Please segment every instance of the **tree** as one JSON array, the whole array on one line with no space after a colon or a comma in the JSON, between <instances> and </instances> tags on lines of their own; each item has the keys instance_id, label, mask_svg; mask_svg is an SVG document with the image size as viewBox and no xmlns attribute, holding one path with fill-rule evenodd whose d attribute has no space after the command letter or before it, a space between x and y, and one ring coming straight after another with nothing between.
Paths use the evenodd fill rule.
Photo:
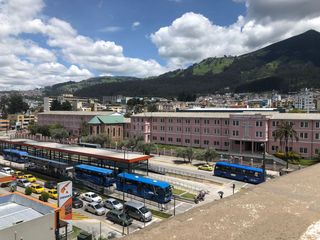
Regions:
<instances>
[{"instance_id":1,"label":"tree","mask_svg":"<svg viewBox=\"0 0 320 240\"><path fill-rule=\"evenodd\" d=\"M279 140L281 147L284 142L285 146L285 155L286 167L288 170L288 144L289 140L293 141L294 140L299 141L297 133L293 128L293 123L285 121L280 121L279 125L278 125L276 130L274 132L274 139L275 141Z\"/></svg>"},{"instance_id":2,"label":"tree","mask_svg":"<svg viewBox=\"0 0 320 240\"><path fill-rule=\"evenodd\" d=\"M0 102L0 109L2 118L5 119L7 118L8 112L7 106L8 104L8 100L7 96L3 95L2 97L1 95Z\"/></svg>"},{"instance_id":3,"label":"tree","mask_svg":"<svg viewBox=\"0 0 320 240\"><path fill-rule=\"evenodd\" d=\"M49 193L44 191L44 193L43 191L39 197L39 201L40 200L44 202L48 202L49 197Z\"/></svg>"},{"instance_id":4,"label":"tree","mask_svg":"<svg viewBox=\"0 0 320 240\"><path fill-rule=\"evenodd\" d=\"M147 108L148 112L158 112L158 109L156 104L149 104Z\"/></svg>"},{"instance_id":5,"label":"tree","mask_svg":"<svg viewBox=\"0 0 320 240\"><path fill-rule=\"evenodd\" d=\"M201 152L200 157L199 155L200 159L202 159L206 161L206 163L213 161L213 159L217 157L218 155L216 151L213 149L209 148L205 150L206 151Z\"/></svg>"},{"instance_id":6,"label":"tree","mask_svg":"<svg viewBox=\"0 0 320 240\"><path fill-rule=\"evenodd\" d=\"M61 143L62 141L62 140L69 137L69 132L67 131L63 128L53 128L49 130L50 134L51 137L60 141Z\"/></svg>"},{"instance_id":7,"label":"tree","mask_svg":"<svg viewBox=\"0 0 320 240\"><path fill-rule=\"evenodd\" d=\"M54 99L51 103L51 105L50 110L53 111L57 111L61 110L62 107L60 102L56 99Z\"/></svg>"},{"instance_id":8,"label":"tree","mask_svg":"<svg viewBox=\"0 0 320 240\"><path fill-rule=\"evenodd\" d=\"M8 99L7 111L9 114L24 113L29 109L29 105L25 102L24 103L23 99L22 95L21 95L17 93L14 93L10 95Z\"/></svg>"},{"instance_id":9,"label":"tree","mask_svg":"<svg viewBox=\"0 0 320 240\"><path fill-rule=\"evenodd\" d=\"M83 120L82 120L80 128L80 135L81 137L88 136L90 132L90 128L88 122L87 122Z\"/></svg>"},{"instance_id":10,"label":"tree","mask_svg":"<svg viewBox=\"0 0 320 240\"><path fill-rule=\"evenodd\" d=\"M61 106L61 110L66 111L72 111L72 106L70 102L68 101L64 101L66 102L63 102Z\"/></svg>"},{"instance_id":11,"label":"tree","mask_svg":"<svg viewBox=\"0 0 320 240\"><path fill-rule=\"evenodd\" d=\"M155 145L152 143L144 143L143 141L139 141L136 147L136 150L141 152L147 155L148 155L155 149Z\"/></svg>"},{"instance_id":12,"label":"tree","mask_svg":"<svg viewBox=\"0 0 320 240\"><path fill-rule=\"evenodd\" d=\"M176 153L176 157L184 158L183 159L185 163L186 156L186 152L185 149L178 149Z\"/></svg>"},{"instance_id":13,"label":"tree","mask_svg":"<svg viewBox=\"0 0 320 240\"><path fill-rule=\"evenodd\" d=\"M186 154L186 158L188 159L189 163L192 163L193 157L194 159L194 153L193 148L189 147L185 150Z\"/></svg>"}]
</instances>

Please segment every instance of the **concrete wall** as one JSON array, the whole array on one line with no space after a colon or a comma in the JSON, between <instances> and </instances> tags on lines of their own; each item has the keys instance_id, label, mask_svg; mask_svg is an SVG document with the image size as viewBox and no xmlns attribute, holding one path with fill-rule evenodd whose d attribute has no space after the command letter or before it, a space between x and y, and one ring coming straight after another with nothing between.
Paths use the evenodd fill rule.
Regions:
<instances>
[{"instance_id":1,"label":"concrete wall","mask_svg":"<svg viewBox=\"0 0 320 240\"><path fill-rule=\"evenodd\" d=\"M3 240L20 240L21 238L24 240L54 240L55 238L55 230L54 226L55 222L54 217L54 213L50 214L48 214L40 218L34 219L34 220L22 223L19 224L6 229L0 230L0 239ZM16 231L16 235L15 237L15 233Z\"/></svg>"}]
</instances>

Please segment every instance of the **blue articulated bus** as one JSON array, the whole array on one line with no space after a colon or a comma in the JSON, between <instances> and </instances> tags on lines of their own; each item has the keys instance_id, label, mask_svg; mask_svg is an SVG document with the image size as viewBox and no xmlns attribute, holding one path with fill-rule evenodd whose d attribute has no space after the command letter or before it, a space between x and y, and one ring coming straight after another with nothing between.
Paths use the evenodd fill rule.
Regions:
<instances>
[{"instance_id":1,"label":"blue articulated bus","mask_svg":"<svg viewBox=\"0 0 320 240\"><path fill-rule=\"evenodd\" d=\"M215 176L223 177L246 182L250 183L257 184L261 183L265 181L265 173L263 169L259 168L252 167L236 164L234 164L226 162L217 162L215 166L214 173Z\"/></svg>"},{"instance_id":2,"label":"blue articulated bus","mask_svg":"<svg viewBox=\"0 0 320 240\"><path fill-rule=\"evenodd\" d=\"M15 149L5 149L1 152L3 152L4 159L7 160L19 163L24 163L28 162L28 153L25 151L23 151Z\"/></svg>"},{"instance_id":3,"label":"blue articulated bus","mask_svg":"<svg viewBox=\"0 0 320 240\"><path fill-rule=\"evenodd\" d=\"M148 178L139 175L131 174L123 172L117 175L116 182L116 186L117 190L141 197L162 204L170 202L172 198L172 189L169 183Z\"/></svg>"},{"instance_id":4,"label":"blue articulated bus","mask_svg":"<svg viewBox=\"0 0 320 240\"><path fill-rule=\"evenodd\" d=\"M112 186L115 181L113 170L108 169L94 166L90 165L80 164L81 165L77 165L74 167L75 173L75 177L77 180L89 182L99 186L108 187Z\"/></svg>"}]
</instances>

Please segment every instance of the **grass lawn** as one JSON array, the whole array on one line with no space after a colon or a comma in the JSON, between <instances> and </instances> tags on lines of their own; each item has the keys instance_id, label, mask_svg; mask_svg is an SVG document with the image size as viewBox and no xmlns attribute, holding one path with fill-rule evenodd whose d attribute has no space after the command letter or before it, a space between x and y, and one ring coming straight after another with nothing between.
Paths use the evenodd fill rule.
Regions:
<instances>
[{"instance_id":1,"label":"grass lawn","mask_svg":"<svg viewBox=\"0 0 320 240\"><path fill-rule=\"evenodd\" d=\"M172 216L172 214L170 214L159 211L151 209L149 209L152 213L153 215L158 217L162 219L166 219Z\"/></svg>"},{"instance_id":2,"label":"grass lawn","mask_svg":"<svg viewBox=\"0 0 320 240\"><path fill-rule=\"evenodd\" d=\"M196 195L188 192L187 192L183 194L182 193L181 197L189 199L194 200L195 196Z\"/></svg>"},{"instance_id":3,"label":"grass lawn","mask_svg":"<svg viewBox=\"0 0 320 240\"><path fill-rule=\"evenodd\" d=\"M179 189L175 188L174 187L172 191L174 195L180 195L184 193L186 193L186 191Z\"/></svg>"},{"instance_id":4,"label":"grass lawn","mask_svg":"<svg viewBox=\"0 0 320 240\"><path fill-rule=\"evenodd\" d=\"M318 160L306 159L302 159L298 160L290 160L289 162L292 164L298 165L300 164L302 166L309 166L313 165L317 163L319 163L319 161Z\"/></svg>"}]
</instances>

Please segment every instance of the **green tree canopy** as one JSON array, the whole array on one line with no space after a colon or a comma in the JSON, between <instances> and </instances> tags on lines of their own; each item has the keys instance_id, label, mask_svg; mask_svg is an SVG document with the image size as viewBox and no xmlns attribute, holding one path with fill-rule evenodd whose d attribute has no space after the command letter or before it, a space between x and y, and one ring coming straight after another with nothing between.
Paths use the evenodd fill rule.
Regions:
<instances>
[{"instance_id":1,"label":"green tree canopy","mask_svg":"<svg viewBox=\"0 0 320 240\"><path fill-rule=\"evenodd\" d=\"M28 104L27 103L23 101L23 99L22 95L17 93L12 93L7 100L7 112L10 114L25 113L29 108ZM3 99L4 101L6 100L4 99Z\"/></svg>"}]
</instances>

